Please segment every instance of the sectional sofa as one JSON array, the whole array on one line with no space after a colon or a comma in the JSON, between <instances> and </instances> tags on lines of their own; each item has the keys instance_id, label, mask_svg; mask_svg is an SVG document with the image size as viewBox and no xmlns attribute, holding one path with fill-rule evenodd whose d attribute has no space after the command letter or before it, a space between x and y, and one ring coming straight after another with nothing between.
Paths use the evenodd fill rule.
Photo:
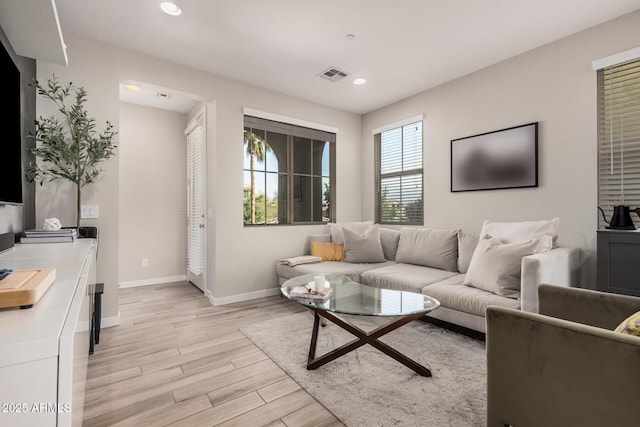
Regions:
<instances>
[{"instance_id":1,"label":"sectional sofa","mask_svg":"<svg viewBox=\"0 0 640 427\"><path fill-rule=\"evenodd\" d=\"M280 284L291 278L305 274L342 273L361 283L376 287L411 291L426 294L440 301L441 306L428 315L432 317L485 333L485 311L491 305L538 312L537 287L542 283L564 286L577 286L579 279L580 252L577 248L557 247L557 218L549 221L531 221L519 223L484 223L480 235L465 233L461 230L432 229L423 227L395 229L384 228L370 222L362 222L328 225L327 233L309 236L307 254L316 256L303 259L312 262L298 264L287 261L301 258L297 257L277 261L276 270ZM322 247L331 249L329 257L316 249ZM339 252L344 247L344 259L340 260Z\"/></svg>"}]
</instances>

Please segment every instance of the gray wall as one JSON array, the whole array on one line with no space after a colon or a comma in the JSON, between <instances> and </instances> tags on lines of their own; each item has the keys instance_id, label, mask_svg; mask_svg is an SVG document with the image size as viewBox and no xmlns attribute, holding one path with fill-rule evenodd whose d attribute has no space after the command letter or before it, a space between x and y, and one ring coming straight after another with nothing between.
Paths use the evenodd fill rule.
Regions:
<instances>
[{"instance_id":1,"label":"gray wall","mask_svg":"<svg viewBox=\"0 0 640 427\"><path fill-rule=\"evenodd\" d=\"M119 176L120 180L119 245L119 280L121 287L141 283L158 283L175 281L186 280L187 250L187 156L185 130L187 123L187 114L121 102L120 107L120 129L118 150L120 158ZM142 267L142 259L148 259L148 266Z\"/></svg>"},{"instance_id":2,"label":"gray wall","mask_svg":"<svg viewBox=\"0 0 640 427\"><path fill-rule=\"evenodd\" d=\"M29 86L36 74L36 60L16 55L5 34L0 27L0 41L20 70L22 83L21 94L21 112L22 154L23 172L33 159L32 155L28 153L28 147L34 146L34 140L26 136L35 131L34 121L36 112L35 99L35 88ZM17 240L22 230L35 227L35 184L27 184L23 179L23 206L5 205L0 205L0 234L11 232L15 234Z\"/></svg>"}]
</instances>

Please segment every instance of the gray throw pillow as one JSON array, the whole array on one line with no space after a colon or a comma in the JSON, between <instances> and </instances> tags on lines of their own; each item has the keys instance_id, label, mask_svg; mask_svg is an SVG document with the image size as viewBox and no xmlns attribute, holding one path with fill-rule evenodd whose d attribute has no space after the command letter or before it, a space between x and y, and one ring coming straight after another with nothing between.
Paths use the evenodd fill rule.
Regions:
<instances>
[{"instance_id":1,"label":"gray throw pillow","mask_svg":"<svg viewBox=\"0 0 640 427\"><path fill-rule=\"evenodd\" d=\"M380 227L379 229L381 242L384 254L385 260L395 261L399 243L400 235L398 230L389 229Z\"/></svg>"},{"instance_id":2,"label":"gray throw pillow","mask_svg":"<svg viewBox=\"0 0 640 427\"><path fill-rule=\"evenodd\" d=\"M384 262L385 258L380 240L380 235L378 225L372 225L365 231L361 233L348 227L343 227L342 231L344 236L345 262L354 263L373 263Z\"/></svg>"},{"instance_id":3,"label":"gray throw pillow","mask_svg":"<svg viewBox=\"0 0 640 427\"><path fill-rule=\"evenodd\" d=\"M466 273L469 267L471 259L479 241L479 235L475 234L468 234L461 231L458 234L458 257L457 264L459 273Z\"/></svg>"},{"instance_id":4,"label":"gray throw pillow","mask_svg":"<svg viewBox=\"0 0 640 427\"><path fill-rule=\"evenodd\" d=\"M435 229L425 228L405 228L400 230L400 236L398 250L396 256L396 262L420 265L451 271L457 271L457 236L458 230Z\"/></svg>"},{"instance_id":5,"label":"gray throw pillow","mask_svg":"<svg viewBox=\"0 0 640 427\"><path fill-rule=\"evenodd\" d=\"M346 227L359 232L363 232L365 231L374 224L373 221L363 221L359 222L335 223L329 223L327 224L331 237L331 242L336 243L344 243L344 237L342 229Z\"/></svg>"},{"instance_id":6,"label":"gray throw pillow","mask_svg":"<svg viewBox=\"0 0 640 427\"><path fill-rule=\"evenodd\" d=\"M480 240L472 258L463 283L466 285L485 290L505 297L517 299L520 295L521 279L521 266L523 257L533 254L539 242L535 239L522 242L502 243L494 238L490 237Z\"/></svg>"}]
</instances>

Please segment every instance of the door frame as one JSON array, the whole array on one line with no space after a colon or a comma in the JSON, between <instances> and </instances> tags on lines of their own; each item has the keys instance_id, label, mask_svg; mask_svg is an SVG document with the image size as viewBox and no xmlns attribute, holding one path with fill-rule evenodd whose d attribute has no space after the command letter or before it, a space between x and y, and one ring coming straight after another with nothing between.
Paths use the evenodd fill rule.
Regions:
<instances>
[{"instance_id":1,"label":"door frame","mask_svg":"<svg viewBox=\"0 0 640 427\"><path fill-rule=\"evenodd\" d=\"M202 200L203 204L201 222L201 236L202 242L201 246L202 254L202 271L200 279L195 281L191 279L198 277L188 270L188 258L186 270L187 281L199 289L206 294L207 284L207 246L208 248L207 230L208 226L207 221L207 141L207 108L205 104L201 110L190 119L185 130L185 138L187 153L187 218L187 257L189 248L189 229L191 220L189 211L190 201L190 189L191 183L189 158L188 149L188 135L194 128L200 125L202 126L202 136L203 140L202 145Z\"/></svg>"}]
</instances>

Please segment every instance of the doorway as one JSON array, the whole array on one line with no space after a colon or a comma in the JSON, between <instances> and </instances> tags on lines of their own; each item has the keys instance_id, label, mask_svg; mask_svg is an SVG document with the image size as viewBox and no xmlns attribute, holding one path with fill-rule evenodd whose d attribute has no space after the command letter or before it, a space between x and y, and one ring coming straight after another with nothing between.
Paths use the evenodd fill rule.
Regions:
<instances>
[{"instance_id":1,"label":"doorway","mask_svg":"<svg viewBox=\"0 0 640 427\"><path fill-rule=\"evenodd\" d=\"M204 292L206 285L206 268L205 264L206 256L206 217L205 213L206 201L206 106L189 122L185 132L187 143L187 222L187 280Z\"/></svg>"},{"instance_id":2,"label":"doorway","mask_svg":"<svg viewBox=\"0 0 640 427\"><path fill-rule=\"evenodd\" d=\"M205 191L206 174L205 170L206 160L204 156L206 147L205 113L210 110L201 97L140 82L126 82L135 89L128 89L121 83L120 103L119 168L120 173L119 212L119 284L121 288L189 281L205 293L206 283L206 229L201 228L198 240L189 240L190 229L189 212L199 204L189 202L188 173L188 139L197 140L202 148L199 179L200 185L199 213L201 221L206 208ZM200 254L199 269L194 266L195 258L191 255L191 265L187 264L188 252L193 254L194 242Z\"/></svg>"}]
</instances>

